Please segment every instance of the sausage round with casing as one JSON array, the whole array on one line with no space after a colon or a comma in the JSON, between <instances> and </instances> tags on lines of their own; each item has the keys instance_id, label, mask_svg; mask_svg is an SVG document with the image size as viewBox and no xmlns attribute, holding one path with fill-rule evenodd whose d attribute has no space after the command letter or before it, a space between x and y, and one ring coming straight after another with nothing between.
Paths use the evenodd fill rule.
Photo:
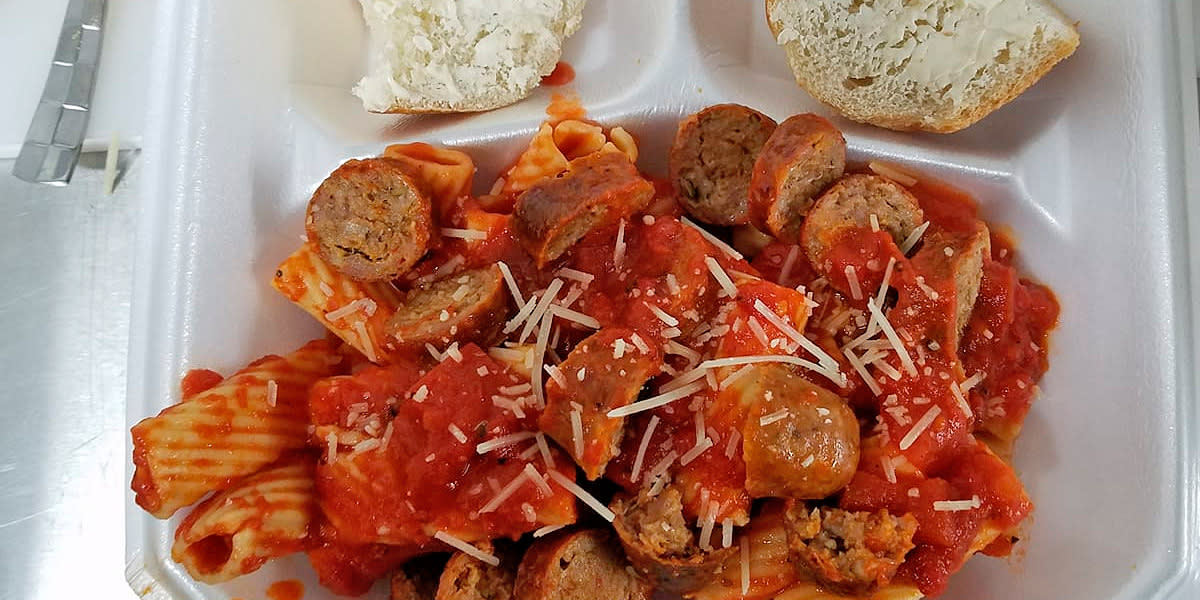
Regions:
<instances>
[{"instance_id":1,"label":"sausage round with casing","mask_svg":"<svg viewBox=\"0 0 1200 600\"><path fill-rule=\"evenodd\" d=\"M306 229L309 240L315 243L322 258L339 272L359 281L379 281L394 280L412 268L425 255L433 229L431 201L422 183L402 161L386 158L372 158L364 160L349 160L332 172L314 192L307 209Z\"/></svg>"},{"instance_id":2,"label":"sausage round with casing","mask_svg":"<svg viewBox=\"0 0 1200 600\"><path fill-rule=\"evenodd\" d=\"M829 251L848 230L872 228L872 214L880 230L888 232L898 246L924 221L924 215L916 198L906 189L894 181L877 175L853 174L841 178L822 194L808 212L803 224L800 236L801 244L811 263L817 270L827 274L826 262Z\"/></svg>"},{"instance_id":3,"label":"sausage round with casing","mask_svg":"<svg viewBox=\"0 0 1200 600\"><path fill-rule=\"evenodd\" d=\"M627 569L628 563L609 533L601 530L580 530L558 533L535 542L527 551L518 569L515 588L515 600L589 600L602 597L607 600L649 600L652 591L649 585L632 575Z\"/></svg>"},{"instance_id":4,"label":"sausage round with casing","mask_svg":"<svg viewBox=\"0 0 1200 600\"><path fill-rule=\"evenodd\" d=\"M799 114L784 120L767 139L754 164L749 187L749 208L752 223L761 230L770 232L775 238L788 243L795 243L799 240L801 227L808 211L821 191L832 182L843 175L845 168L846 144L843 135L828 120L813 114Z\"/></svg>"},{"instance_id":5,"label":"sausage round with casing","mask_svg":"<svg viewBox=\"0 0 1200 600\"><path fill-rule=\"evenodd\" d=\"M721 104L708 107L690 116L680 123L669 157L670 178L680 203L688 213L697 220L716 225L741 225L751 221L747 195L752 171L760 151L776 127L776 122L764 114L745 106L734 104Z\"/></svg>"},{"instance_id":6,"label":"sausage round with casing","mask_svg":"<svg viewBox=\"0 0 1200 600\"><path fill-rule=\"evenodd\" d=\"M703 587L716 576L722 564L737 551L738 547L701 549L698 545L695 533L689 528L683 514L682 494L676 485L668 485L658 494L652 497L645 488L636 496L618 496L610 506L616 516L613 522L613 526L634 569L657 589L667 592L683 593Z\"/></svg>"},{"instance_id":7,"label":"sausage round with casing","mask_svg":"<svg viewBox=\"0 0 1200 600\"><path fill-rule=\"evenodd\" d=\"M853 412L842 398L810 382L782 364L755 365L753 372L739 381L738 393L749 410L742 430L747 492L754 497L821 499L836 493L848 484L856 470L860 452L858 422Z\"/></svg>"},{"instance_id":8,"label":"sausage round with casing","mask_svg":"<svg viewBox=\"0 0 1200 600\"><path fill-rule=\"evenodd\" d=\"M387 324L387 331L401 347L420 347L427 343L441 347L454 340L462 344L474 342L484 347L497 340L509 310L509 297L500 268L496 264L483 268L463 271L410 290Z\"/></svg>"}]
</instances>

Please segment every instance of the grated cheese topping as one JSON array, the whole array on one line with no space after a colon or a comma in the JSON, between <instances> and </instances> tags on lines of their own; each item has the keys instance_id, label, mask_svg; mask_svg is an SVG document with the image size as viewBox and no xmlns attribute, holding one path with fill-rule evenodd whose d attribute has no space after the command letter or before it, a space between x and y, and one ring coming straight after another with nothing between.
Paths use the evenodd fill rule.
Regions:
<instances>
[{"instance_id":1,"label":"grated cheese topping","mask_svg":"<svg viewBox=\"0 0 1200 600\"><path fill-rule=\"evenodd\" d=\"M439 531L435 533L434 538L450 546L455 548L469 556L492 566L499 566L500 562L499 558L495 555L483 552L473 545L443 531Z\"/></svg>"}]
</instances>

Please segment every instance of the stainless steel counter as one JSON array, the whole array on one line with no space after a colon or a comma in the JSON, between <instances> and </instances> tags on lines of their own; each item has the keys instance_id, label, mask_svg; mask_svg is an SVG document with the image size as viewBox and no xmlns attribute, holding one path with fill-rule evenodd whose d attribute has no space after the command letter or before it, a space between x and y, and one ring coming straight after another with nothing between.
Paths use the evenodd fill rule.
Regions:
<instances>
[{"instance_id":1,"label":"stainless steel counter","mask_svg":"<svg viewBox=\"0 0 1200 600\"><path fill-rule=\"evenodd\" d=\"M70 186L58 188L28 184L11 177L12 161L0 161L0 375L4 381L0 393L0 600L65 599L135 599L124 580L124 513L126 474L125 383L137 167L136 156L113 196L103 195L103 154L85 155Z\"/></svg>"}]
</instances>

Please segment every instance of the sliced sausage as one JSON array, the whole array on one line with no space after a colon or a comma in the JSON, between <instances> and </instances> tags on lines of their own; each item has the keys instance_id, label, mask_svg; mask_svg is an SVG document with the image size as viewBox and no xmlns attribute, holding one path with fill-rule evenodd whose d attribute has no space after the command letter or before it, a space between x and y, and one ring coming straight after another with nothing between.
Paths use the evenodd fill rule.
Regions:
<instances>
[{"instance_id":1,"label":"sliced sausage","mask_svg":"<svg viewBox=\"0 0 1200 600\"><path fill-rule=\"evenodd\" d=\"M395 313L387 323L387 332L403 347L420 347L427 342L440 347L457 340L461 346L471 341L485 347L497 340L509 310L509 296L505 286L501 269L496 265L478 269L463 271L410 290Z\"/></svg>"},{"instance_id":2,"label":"sliced sausage","mask_svg":"<svg viewBox=\"0 0 1200 600\"><path fill-rule=\"evenodd\" d=\"M973 232L955 232L937 231L928 233L923 237L922 246L912 260L914 270L923 285L922 290L929 289L949 296L949 304L943 304L946 310L953 313L954 331L941 334L930 332L932 337L942 343L952 342L957 348L957 342L969 319L977 298L983 275L984 260L991 255L990 234L986 224L979 220Z\"/></svg>"},{"instance_id":3,"label":"sliced sausage","mask_svg":"<svg viewBox=\"0 0 1200 600\"><path fill-rule=\"evenodd\" d=\"M778 364L758 365L749 375L742 378L738 389L744 406L750 406L742 431L743 456L746 466L746 489L751 496L808 499L825 498L842 489L854 475L859 457L859 427L854 413L842 398L794 373L789 367Z\"/></svg>"},{"instance_id":4,"label":"sliced sausage","mask_svg":"<svg viewBox=\"0 0 1200 600\"><path fill-rule=\"evenodd\" d=\"M649 585L637 578L627 570L628 563L609 533L601 530L584 530L561 533L536 541L526 553L519 566L515 587L517 600L589 600L602 597L607 600L649 600L652 591Z\"/></svg>"},{"instance_id":5,"label":"sliced sausage","mask_svg":"<svg viewBox=\"0 0 1200 600\"><path fill-rule=\"evenodd\" d=\"M901 244L924 220L924 215L916 198L902 186L884 177L865 174L853 174L841 178L818 199L808 212L801 229L801 244L812 265L824 273L828 252L847 229L871 227L871 215L875 215L879 228L888 232L897 244Z\"/></svg>"},{"instance_id":6,"label":"sliced sausage","mask_svg":"<svg viewBox=\"0 0 1200 600\"><path fill-rule=\"evenodd\" d=\"M750 221L760 229L769 232L782 242L795 243L799 240L800 232L805 216L822 190L844 173L845 167L846 145L844 137L829 121L814 114L798 114L783 121L767 140L755 162L749 188Z\"/></svg>"},{"instance_id":7,"label":"sliced sausage","mask_svg":"<svg viewBox=\"0 0 1200 600\"><path fill-rule=\"evenodd\" d=\"M315 242L322 258L340 272L356 280L367 281L393 280L410 270L426 252L433 227L431 200L422 182L403 161L387 158L346 161L326 178L312 196L307 210L306 227L308 238Z\"/></svg>"},{"instance_id":8,"label":"sliced sausage","mask_svg":"<svg viewBox=\"0 0 1200 600\"><path fill-rule=\"evenodd\" d=\"M699 547L694 532L690 530L683 515L682 494L676 486L668 485L656 496L651 496L645 488L637 497L618 496L610 507L616 515L612 525L637 573L659 590L680 593L697 589L709 583L721 570L721 565L739 549L735 547L705 550Z\"/></svg>"},{"instance_id":9,"label":"sliced sausage","mask_svg":"<svg viewBox=\"0 0 1200 600\"><path fill-rule=\"evenodd\" d=\"M654 186L640 175L633 163L623 153L603 152L586 156L572 161L568 170L555 177L540 181L521 194L516 203L513 226L516 239L541 268L559 257L588 232L611 225L645 209L654 195Z\"/></svg>"},{"instance_id":10,"label":"sliced sausage","mask_svg":"<svg viewBox=\"0 0 1200 600\"><path fill-rule=\"evenodd\" d=\"M661 370L661 356L657 347L649 347L650 352L642 353L632 341L633 331L621 328L607 328L592 335L576 346L558 367L565 386L554 377L548 381L545 388L546 406L539 420L540 429L559 443L575 460L590 480L599 479L609 462L617 453L624 432L625 418L611 418L606 415L610 410L627 405L636 400L644 384ZM576 420L579 425L578 440L575 429Z\"/></svg>"},{"instance_id":11,"label":"sliced sausage","mask_svg":"<svg viewBox=\"0 0 1200 600\"><path fill-rule=\"evenodd\" d=\"M809 508L802 502L789 503L785 518L788 544L792 557L799 571L812 577L820 584L839 593L853 595L868 594L889 583L906 555L914 546L912 539L917 528L917 519L911 515L894 516L885 509L872 512L853 512L835 508Z\"/></svg>"},{"instance_id":12,"label":"sliced sausage","mask_svg":"<svg viewBox=\"0 0 1200 600\"><path fill-rule=\"evenodd\" d=\"M753 168L760 151L776 127L776 122L764 114L750 108L735 104L721 104L708 107L690 116L680 123L669 157L669 174L679 201L687 212L697 220L716 225L736 225L748 223L750 219L747 195Z\"/></svg>"},{"instance_id":13,"label":"sliced sausage","mask_svg":"<svg viewBox=\"0 0 1200 600\"><path fill-rule=\"evenodd\" d=\"M402 568L397 569L393 572L390 583L390 600L434 600L437 591L440 574L448 562L445 554L438 553L418 557L404 564Z\"/></svg>"},{"instance_id":14,"label":"sliced sausage","mask_svg":"<svg viewBox=\"0 0 1200 600\"><path fill-rule=\"evenodd\" d=\"M437 586L436 600L511 600L514 596L516 574L520 556L507 550L494 553L502 560L498 566L493 566L461 552L454 553L446 564ZM480 548L486 552L493 552L492 544L485 544Z\"/></svg>"}]
</instances>

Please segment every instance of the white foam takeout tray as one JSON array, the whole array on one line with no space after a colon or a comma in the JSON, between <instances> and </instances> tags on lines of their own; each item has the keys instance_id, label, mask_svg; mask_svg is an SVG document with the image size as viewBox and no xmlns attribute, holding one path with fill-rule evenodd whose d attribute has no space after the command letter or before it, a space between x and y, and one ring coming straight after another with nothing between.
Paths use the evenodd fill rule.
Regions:
<instances>
[{"instance_id":1,"label":"white foam takeout tray","mask_svg":"<svg viewBox=\"0 0 1200 600\"><path fill-rule=\"evenodd\" d=\"M965 132L948 136L889 132L840 121L854 159L885 158L959 185L975 194L987 219L1016 233L1023 270L1054 287L1062 306L1061 325L1052 338L1049 372L1017 446L1015 463L1037 507L1017 563L978 557L953 579L945 599L1200 598L1196 373L1195 283L1200 281L1197 236L1200 218L1186 200L1188 188L1199 189L1184 149L1197 144L1189 8L1186 1L1060 0L1063 10L1081 20L1081 49L1025 95ZM476 157L483 187L517 153L540 122L551 91L543 89L515 106L475 116L410 117L366 115L347 90L363 71L365 37L356 2L349 0L264 0L260 2L171 2L159 3L146 145L148 162L139 222L128 405L129 424L172 403L184 369L203 366L230 372L264 353L283 352L321 333L317 324L270 289L272 270L300 241L304 205L317 183L344 159L378 153L387 143L422 140L461 147ZM591 0L580 32L568 42L565 57L579 74L573 86L594 119L628 128L641 139L643 169L662 174L667 146L679 117L710 104L735 100L779 118L805 110L831 114L794 86L782 52L772 43L760 2ZM196 584L168 556L177 519L161 522L137 509L130 493L127 514L129 575L142 595L179 598L262 598L269 582L297 577L306 583L308 600L326 597L301 554L270 564L257 573L217 588Z\"/></svg>"}]
</instances>

